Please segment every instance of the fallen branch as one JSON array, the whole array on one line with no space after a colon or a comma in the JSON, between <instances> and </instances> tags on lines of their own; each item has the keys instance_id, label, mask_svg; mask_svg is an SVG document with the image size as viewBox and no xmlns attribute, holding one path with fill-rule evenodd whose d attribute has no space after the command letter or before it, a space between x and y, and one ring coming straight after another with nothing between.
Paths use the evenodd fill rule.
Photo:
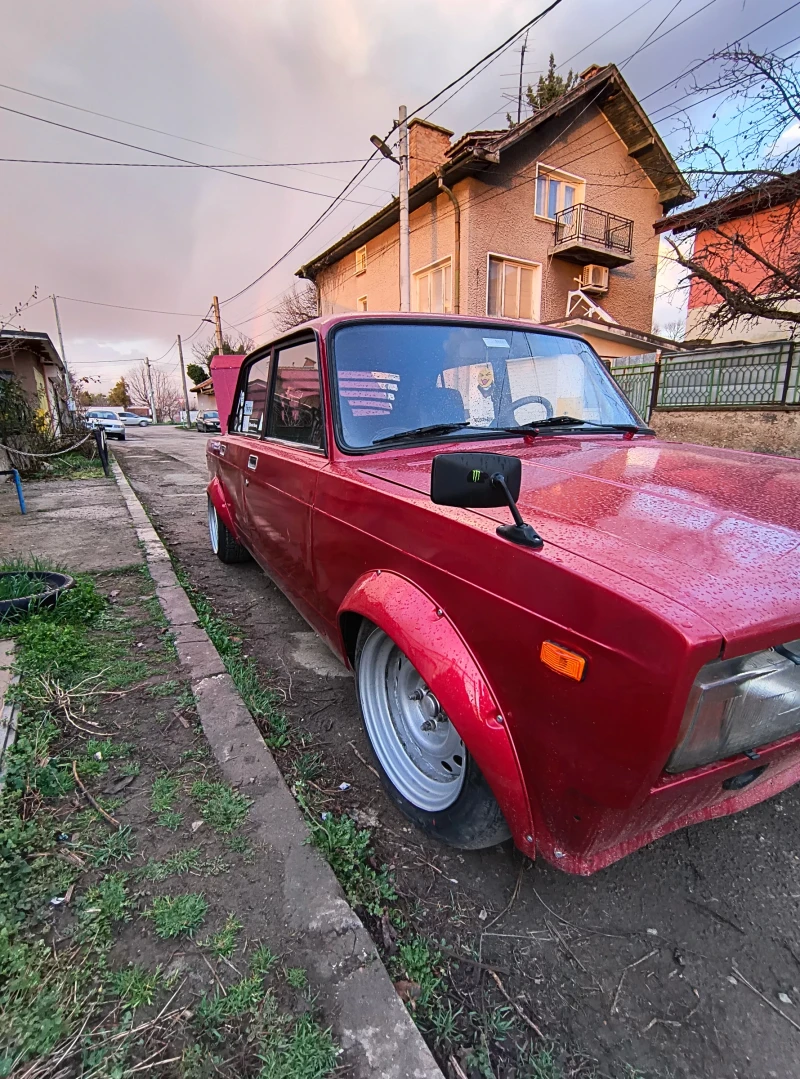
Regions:
<instances>
[{"instance_id":1,"label":"fallen branch","mask_svg":"<svg viewBox=\"0 0 800 1079\"><path fill-rule=\"evenodd\" d=\"M75 781L86 799L89 803L103 818L117 829L120 829L121 825L117 820L104 810L94 797L90 794L79 776L77 768L77 762L73 760L72 765L72 770Z\"/></svg>"},{"instance_id":2,"label":"fallen branch","mask_svg":"<svg viewBox=\"0 0 800 1079\"><path fill-rule=\"evenodd\" d=\"M450 1059L450 1063L456 1075L457 1079L468 1079L468 1077L456 1060L455 1056L451 1055Z\"/></svg>"},{"instance_id":3,"label":"fallen branch","mask_svg":"<svg viewBox=\"0 0 800 1079\"><path fill-rule=\"evenodd\" d=\"M495 982L502 995L515 1011L522 1020L541 1040L545 1040L543 1034L537 1025L532 1021L518 1004L511 997L507 992L495 970L489 970L489 973Z\"/></svg>"},{"instance_id":4,"label":"fallen branch","mask_svg":"<svg viewBox=\"0 0 800 1079\"><path fill-rule=\"evenodd\" d=\"M659 949L655 948L645 955L623 968L615 994L612 1003L610 1011L611 1016L615 1013L619 997L627 971L639 965L658 953Z\"/></svg>"},{"instance_id":5,"label":"fallen branch","mask_svg":"<svg viewBox=\"0 0 800 1079\"><path fill-rule=\"evenodd\" d=\"M734 963L732 966L733 971L736 977L774 1011L787 1021L791 1026L800 1032L800 1025L784 1012L745 978Z\"/></svg>"}]
</instances>

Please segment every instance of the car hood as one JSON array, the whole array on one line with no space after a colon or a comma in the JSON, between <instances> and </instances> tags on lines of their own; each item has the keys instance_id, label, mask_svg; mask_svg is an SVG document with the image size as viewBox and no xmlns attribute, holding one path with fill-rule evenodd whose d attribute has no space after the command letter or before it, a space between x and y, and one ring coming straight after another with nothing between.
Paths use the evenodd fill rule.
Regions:
<instances>
[{"instance_id":1,"label":"car hood","mask_svg":"<svg viewBox=\"0 0 800 1079\"><path fill-rule=\"evenodd\" d=\"M569 551L646 586L694 611L718 629L728 643L741 642L757 647L800 636L800 460L661 441L652 438L627 440L612 436L574 436L556 435L529 444L460 444L457 449L489 449L520 457L524 464L519 509L549 544ZM429 451L361 464L360 471L423 493L430 492L430 464L433 454ZM478 515L507 523L506 509L473 511Z\"/></svg>"}]
</instances>

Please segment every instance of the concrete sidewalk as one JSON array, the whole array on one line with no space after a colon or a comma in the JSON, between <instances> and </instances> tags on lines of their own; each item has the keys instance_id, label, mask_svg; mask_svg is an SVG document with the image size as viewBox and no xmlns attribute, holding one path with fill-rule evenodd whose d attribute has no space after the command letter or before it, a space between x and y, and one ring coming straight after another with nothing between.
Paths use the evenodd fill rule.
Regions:
<instances>
[{"instance_id":1,"label":"concrete sidewalk","mask_svg":"<svg viewBox=\"0 0 800 1079\"><path fill-rule=\"evenodd\" d=\"M294 799L211 641L196 621L194 610L174 574L169 556L119 466L114 466L116 481L46 481L25 484L30 513L20 517L12 491L0 489L0 549L4 556L33 554L80 573L118 569L147 560L161 606L174 633L177 651L193 690L203 730L227 781L254 800L250 815L259 849L264 850L262 870L283 900L264 912L265 934L273 923L298 941L297 957L307 968L321 1014L345 1052L348 1074L357 1079L441 1079L443 1075L395 990L368 932L347 902L329 866L309 844L309 833Z\"/></svg>"}]
</instances>

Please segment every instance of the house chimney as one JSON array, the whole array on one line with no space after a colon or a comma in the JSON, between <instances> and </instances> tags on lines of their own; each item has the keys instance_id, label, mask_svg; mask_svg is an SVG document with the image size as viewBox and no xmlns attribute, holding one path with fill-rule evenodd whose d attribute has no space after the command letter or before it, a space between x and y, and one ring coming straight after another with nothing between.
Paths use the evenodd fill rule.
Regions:
<instances>
[{"instance_id":1,"label":"house chimney","mask_svg":"<svg viewBox=\"0 0 800 1079\"><path fill-rule=\"evenodd\" d=\"M409 183L411 188L421 180L434 172L437 167L445 163L453 132L423 119L415 118L408 125L409 148Z\"/></svg>"},{"instance_id":2,"label":"house chimney","mask_svg":"<svg viewBox=\"0 0 800 1079\"><path fill-rule=\"evenodd\" d=\"M586 81L590 79L600 71L602 70L601 66L596 64L592 64L583 71L581 72L579 77L582 81Z\"/></svg>"}]
</instances>

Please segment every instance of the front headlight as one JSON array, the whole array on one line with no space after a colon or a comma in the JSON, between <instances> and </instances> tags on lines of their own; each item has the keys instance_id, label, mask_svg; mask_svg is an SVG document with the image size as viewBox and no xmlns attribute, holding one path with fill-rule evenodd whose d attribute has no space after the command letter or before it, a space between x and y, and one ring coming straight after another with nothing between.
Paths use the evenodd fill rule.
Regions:
<instances>
[{"instance_id":1,"label":"front headlight","mask_svg":"<svg viewBox=\"0 0 800 1079\"><path fill-rule=\"evenodd\" d=\"M686 771L770 743L800 730L800 640L775 648L732 659L712 662L701 669L690 693L682 727L683 737L667 763L666 771L674 773Z\"/></svg>"}]
</instances>

